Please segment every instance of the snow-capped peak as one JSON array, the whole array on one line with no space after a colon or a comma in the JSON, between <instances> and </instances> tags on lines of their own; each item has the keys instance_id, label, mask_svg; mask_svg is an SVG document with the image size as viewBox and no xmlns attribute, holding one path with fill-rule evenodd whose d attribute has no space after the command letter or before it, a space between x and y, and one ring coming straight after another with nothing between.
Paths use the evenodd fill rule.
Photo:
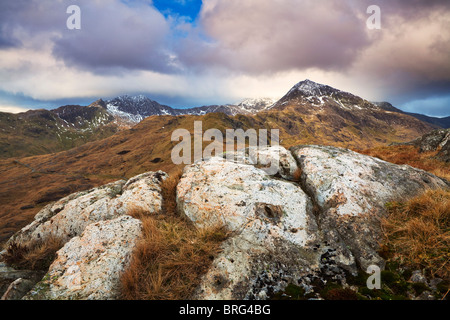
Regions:
<instances>
[{"instance_id":1,"label":"snow-capped peak","mask_svg":"<svg viewBox=\"0 0 450 320\"><path fill-rule=\"evenodd\" d=\"M291 89L289 93L290 93L294 91L300 91L305 94L310 96L317 95L322 95L321 89L323 89L327 87L326 85L320 84L315 82L308 79L305 80L298 83Z\"/></svg>"},{"instance_id":2,"label":"snow-capped peak","mask_svg":"<svg viewBox=\"0 0 450 320\"><path fill-rule=\"evenodd\" d=\"M278 99L270 98L248 98L237 104L241 109L248 111L257 111L269 109L273 106Z\"/></svg>"},{"instance_id":3,"label":"snow-capped peak","mask_svg":"<svg viewBox=\"0 0 450 320\"><path fill-rule=\"evenodd\" d=\"M122 95L112 100L123 102L132 102L137 103L145 101L151 101L149 98L143 95L137 95L133 96L127 95Z\"/></svg>"},{"instance_id":4,"label":"snow-capped peak","mask_svg":"<svg viewBox=\"0 0 450 320\"><path fill-rule=\"evenodd\" d=\"M282 108L290 103L290 101L294 101L294 103L300 103L314 107L322 108L326 106L333 106L350 111L368 109L379 109L379 107L363 99L348 92L342 91L338 89L306 79L296 84L280 101L276 103L275 108L279 107Z\"/></svg>"}]
</instances>

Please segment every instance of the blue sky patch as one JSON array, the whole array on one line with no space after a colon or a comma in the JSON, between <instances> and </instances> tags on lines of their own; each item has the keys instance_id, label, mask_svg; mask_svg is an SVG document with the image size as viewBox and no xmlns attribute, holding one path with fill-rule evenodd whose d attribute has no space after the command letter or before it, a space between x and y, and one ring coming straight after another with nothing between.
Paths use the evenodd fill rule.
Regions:
<instances>
[{"instance_id":1,"label":"blue sky patch","mask_svg":"<svg viewBox=\"0 0 450 320\"><path fill-rule=\"evenodd\" d=\"M202 4L202 0L176 0L172 1L162 0L154 0L153 4L160 12L166 16L172 15L176 15L188 17L193 21L196 19L200 11Z\"/></svg>"}]
</instances>

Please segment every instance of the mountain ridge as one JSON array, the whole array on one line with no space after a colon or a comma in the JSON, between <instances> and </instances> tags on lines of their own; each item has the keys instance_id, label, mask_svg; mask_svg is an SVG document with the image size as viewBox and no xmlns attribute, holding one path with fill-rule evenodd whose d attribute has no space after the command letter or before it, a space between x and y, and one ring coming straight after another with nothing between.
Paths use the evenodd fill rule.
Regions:
<instances>
[{"instance_id":1,"label":"mountain ridge","mask_svg":"<svg viewBox=\"0 0 450 320\"><path fill-rule=\"evenodd\" d=\"M138 123L147 117L155 115L170 115L174 116L181 115L202 115L214 112L220 112L233 116L239 114L254 114L262 110L265 110L276 102L272 99L266 98L246 99L241 102L236 104L214 105L210 105L198 107L186 108L175 108L161 104L143 95L132 96L128 95L123 95L106 101L107 110L112 114L134 123Z\"/></svg>"},{"instance_id":2,"label":"mountain ridge","mask_svg":"<svg viewBox=\"0 0 450 320\"><path fill-rule=\"evenodd\" d=\"M414 117L424 122L426 122L439 127L446 129L450 128L450 116L444 117L434 117L421 114L417 113L406 112L393 106L393 105L388 102L374 102L374 104L376 104L382 108L387 111L396 112L406 114Z\"/></svg>"},{"instance_id":3,"label":"mountain ridge","mask_svg":"<svg viewBox=\"0 0 450 320\"><path fill-rule=\"evenodd\" d=\"M266 122L274 128L280 127L288 136L284 137L289 142L309 139L313 141L339 143L344 147L352 145L354 138L369 147L375 143L402 142L408 141L436 128L436 124L428 124L402 112L386 110L381 106L349 93L307 79L296 84L278 102L271 99L247 99L237 104L207 106L183 109L178 109L163 105L143 95L133 96L126 95L107 100L100 99L87 106L72 105L64 106L51 110L32 110L25 113L14 114L0 113L1 142L0 148L3 152L0 157L4 158L29 156L64 151L91 141L101 140L121 131L129 129L151 116L202 116L212 113L222 113L231 117L247 116L255 119L245 119L249 123L256 123L260 126ZM304 139L292 137L299 134L304 135Z\"/></svg>"}]
</instances>

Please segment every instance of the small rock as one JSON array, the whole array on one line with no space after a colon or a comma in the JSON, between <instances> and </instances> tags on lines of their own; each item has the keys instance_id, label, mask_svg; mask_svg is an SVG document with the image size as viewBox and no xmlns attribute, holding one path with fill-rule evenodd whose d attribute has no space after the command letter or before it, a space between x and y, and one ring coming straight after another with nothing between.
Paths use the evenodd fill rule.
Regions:
<instances>
[{"instance_id":1,"label":"small rock","mask_svg":"<svg viewBox=\"0 0 450 320\"><path fill-rule=\"evenodd\" d=\"M423 274L422 271L418 270L417 270L413 272L411 277L410 280L411 282L416 283L421 283L427 285L427 280Z\"/></svg>"},{"instance_id":2,"label":"small rock","mask_svg":"<svg viewBox=\"0 0 450 320\"><path fill-rule=\"evenodd\" d=\"M424 292L414 299L415 300L435 300L435 298L433 294L429 291L424 291Z\"/></svg>"},{"instance_id":3,"label":"small rock","mask_svg":"<svg viewBox=\"0 0 450 320\"><path fill-rule=\"evenodd\" d=\"M1 300L19 300L27 294L33 287L36 283L35 281L20 278L11 283L11 284L6 291L2 297Z\"/></svg>"},{"instance_id":4,"label":"small rock","mask_svg":"<svg viewBox=\"0 0 450 320\"><path fill-rule=\"evenodd\" d=\"M8 289L11 284L18 279L23 278L21 279L32 281L30 282L36 283L41 280L45 273L45 272L26 270L17 270L13 268L8 266L4 263L0 262L0 296L3 296Z\"/></svg>"},{"instance_id":5,"label":"small rock","mask_svg":"<svg viewBox=\"0 0 450 320\"><path fill-rule=\"evenodd\" d=\"M269 172L270 175L274 175L279 174L283 179L292 180L295 173L298 169L297 163L291 153L282 146L273 146L271 147L250 147L243 150L232 152L228 152L221 156L229 161L236 161L237 163L254 165L265 171L272 165L277 166L277 172Z\"/></svg>"},{"instance_id":6,"label":"small rock","mask_svg":"<svg viewBox=\"0 0 450 320\"><path fill-rule=\"evenodd\" d=\"M439 278L438 278L434 278L430 280L430 287L433 291L437 291L437 286L444 280Z\"/></svg>"}]
</instances>

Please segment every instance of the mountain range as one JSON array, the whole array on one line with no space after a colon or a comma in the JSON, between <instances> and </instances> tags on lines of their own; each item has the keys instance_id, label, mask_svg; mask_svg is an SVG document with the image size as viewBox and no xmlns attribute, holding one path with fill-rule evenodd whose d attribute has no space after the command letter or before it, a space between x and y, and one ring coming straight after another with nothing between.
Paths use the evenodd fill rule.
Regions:
<instances>
[{"instance_id":1,"label":"mountain range","mask_svg":"<svg viewBox=\"0 0 450 320\"><path fill-rule=\"evenodd\" d=\"M387 115L391 113L411 116L435 128L450 128L450 117L438 118L417 114L406 113L386 102L378 103L373 103L351 94L308 80L297 83L284 97L277 101L269 98L253 99L248 99L236 104L214 105L182 109L173 108L159 103L143 95L133 96L124 95L108 100L99 99L88 106L72 105L63 106L53 110L31 110L20 114L0 113L0 158L19 157L57 152L70 149L88 142L100 140L110 136L122 130L129 129L146 118L152 116L169 115L173 116L190 115L195 116L218 112L231 116L241 115L252 116L271 110L283 110L290 105L295 102L297 106L294 113L300 113L310 118L315 114L313 121L341 121L340 127L345 124L340 120L345 119L361 124L352 127L355 133L361 131L359 126L370 126L374 123L362 123L361 120L372 122L373 117L389 122L389 119L398 117ZM411 118L399 117L405 126L414 126L414 121L408 124L403 120ZM330 114L334 114L338 117L333 120ZM328 111L323 113L325 107ZM285 121L291 121L288 117Z\"/></svg>"},{"instance_id":2,"label":"mountain range","mask_svg":"<svg viewBox=\"0 0 450 320\"><path fill-rule=\"evenodd\" d=\"M100 140L110 136L122 130L130 128L149 116L159 115L203 115L209 113L218 112L233 116L239 114L251 115L268 108L276 102L272 99L247 99L236 105L215 105L184 109L177 109L162 105L142 95L136 96L129 96L125 95L109 100L99 99L88 106L68 105L51 110L42 109L29 111L17 114L6 113L0 112L0 158L19 157L57 152L70 149L92 141Z\"/></svg>"},{"instance_id":3,"label":"mountain range","mask_svg":"<svg viewBox=\"0 0 450 320\"><path fill-rule=\"evenodd\" d=\"M170 115L174 116L179 115L203 115L208 113L219 112L233 116L239 114L254 114L260 111L269 109L276 101L276 100L268 98L256 99L247 99L238 104L216 105L205 106L193 108L179 109L174 108L164 105L159 104L158 102L154 101L143 95L133 96L124 95L105 102L106 108L111 114L135 124L150 116L157 115Z\"/></svg>"}]
</instances>

